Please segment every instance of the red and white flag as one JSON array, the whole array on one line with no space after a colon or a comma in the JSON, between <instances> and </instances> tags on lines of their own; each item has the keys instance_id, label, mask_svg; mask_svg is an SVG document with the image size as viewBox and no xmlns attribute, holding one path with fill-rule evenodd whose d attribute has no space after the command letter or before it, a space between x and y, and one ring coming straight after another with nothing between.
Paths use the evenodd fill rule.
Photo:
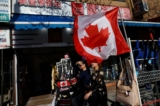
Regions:
<instances>
[{"instance_id":1,"label":"red and white flag","mask_svg":"<svg viewBox=\"0 0 160 106\"><path fill-rule=\"evenodd\" d=\"M74 28L74 38L73 36L75 48L78 54L85 57L87 61L90 65L91 62L97 62L99 63L106 59L111 55L117 55L122 54L128 52L130 52L130 49L125 40L119 28L118 23L118 17L117 19L118 13L118 9L120 8L116 8L110 11L94 14L93 15L79 16L75 17Z\"/></svg>"}]
</instances>

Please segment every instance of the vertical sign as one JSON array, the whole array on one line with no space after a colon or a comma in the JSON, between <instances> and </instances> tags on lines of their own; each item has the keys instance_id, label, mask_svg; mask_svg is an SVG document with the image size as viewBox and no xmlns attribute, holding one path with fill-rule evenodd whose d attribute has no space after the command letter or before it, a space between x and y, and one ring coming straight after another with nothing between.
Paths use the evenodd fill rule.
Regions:
<instances>
[{"instance_id":1,"label":"vertical sign","mask_svg":"<svg viewBox=\"0 0 160 106\"><path fill-rule=\"evenodd\" d=\"M144 13L144 12L148 12L149 10L147 2L147 0L133 0L134 11L134 15L137 16Z\"/></svg>"},{"instance_id":2,"label":"vertical sign","mask_svg":"<svg viewBox=\"0 0 160 106\"><path fill-rule=\"evenodd\" d=\"M80 3L71 2L72 14L72 16L83 15L84 15L84 10L83 5L84 4Z\"/></svg>"},{"instance_id":3,"label":"vertical sign","mask_svg":"<svg viewBox=\"0 0 160 106\"><path fill-rule=\"evenodd\" d=\"M10 1L12 0L0 0L0 22L9 22L10 18Z\"/></svg>"},{"instance_id":4,"label":"vertical sign","mask_svg":"<svg viewBox=\"0 0 160 106\"><path fill-rule=\"evenodd\" d=\"M10 33L9 29L0 29L0 49L3 49L11 47L10 46Z\"/></svg>"}]
</instances>

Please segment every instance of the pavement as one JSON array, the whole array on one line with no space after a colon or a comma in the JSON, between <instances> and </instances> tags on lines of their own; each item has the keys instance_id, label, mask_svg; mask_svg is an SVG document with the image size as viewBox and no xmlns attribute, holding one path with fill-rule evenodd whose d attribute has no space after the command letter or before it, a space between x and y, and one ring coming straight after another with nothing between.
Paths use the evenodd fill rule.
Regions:
<instances>
[{"instance_id":1,"label":"pavement","mask_svg":"<svg viewBox=\"0 0 160 106\"><path fill-rule=\"evenodd\" d=\"M27 106L54 106L52 104L54 96L51 94L45 94L47 95L43 95L32 97L30 98L26 105ZM115 101L116 97L116 81L114 81L106 83L107 90L108 96L108 100L107 103L108 101L108 106L111 106L111 103ZM149 106L153 106L153 104L151 105L147 105Z\"/></svg>"},{"instance_id":2,"label":"pavement","mask_svg":"<svg viewBox=\"0 0 160 106\"><path fill-rule=\"evenodd\" d=\"M108 106L111 106L111 103L115 101L116 97L115 94L116 96L116 81L114 81L106 84L107 88L108 100Z\"/></svg>"},{"instance_id":3,"label":"pavement","mask_svg":"<svg viewBox=\"0 0 160 106\"><path fill-rule=\"evenodd\" d=\"M51 94L47 94L45 95L35 96L30 98L27 103L26 106L52 106L53 97L55 97ZM106 84L108 93L108 99L111 101L115 101L116 86L116 82L114 81ZM108 105L111 106L111 102L108 101Z\"/></svg>"},{"instance_id":4,"label":"pavement","mask_svg":"<svg viewBox=\"0 0 160 106\"><path fill-rule=\"evenodd\" d=\"M32 97L30 98L26 105L27 106L53 106L51 105L53 100L53 95L51 94L45 94L47 95L43 95Z\"/></svg>"}]
</instances>

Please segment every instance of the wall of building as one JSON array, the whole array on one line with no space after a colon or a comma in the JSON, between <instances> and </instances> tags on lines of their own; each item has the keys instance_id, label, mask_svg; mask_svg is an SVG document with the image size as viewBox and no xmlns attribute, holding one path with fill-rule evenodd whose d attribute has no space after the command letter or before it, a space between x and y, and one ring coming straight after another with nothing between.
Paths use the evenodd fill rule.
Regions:
<instances>
[{"instance_id":1,"label":"wall of building","mask_svg":"<svg viewBox=\"0 0 160 106\"><path fill-rule=\"evenodd\" d=\"M155 18L160 16L160 0L148 0L149 12L145 13L143 16L143 21L147 21L149 19Z\"/></svg>"},{"instance_id":2,"label":"wall of building","mask_svg":"<svg viewBox=\"0 0 160 106\"><path fill-rule=\"evenodd\" d=\"M121 2L126 0L74 0L77 2L89 3L93 4L97 4L106 5L115 6L124 7L128 7L128 4L125 2Z\"/></svg>"}]
</instances>

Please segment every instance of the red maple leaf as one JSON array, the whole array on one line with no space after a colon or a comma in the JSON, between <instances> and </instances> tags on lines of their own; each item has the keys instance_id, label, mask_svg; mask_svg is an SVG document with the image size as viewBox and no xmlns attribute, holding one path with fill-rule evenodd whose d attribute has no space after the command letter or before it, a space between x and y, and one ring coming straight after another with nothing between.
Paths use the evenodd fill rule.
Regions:
<instances>
[{"instance_id":1,"label":"red maple leaf","mask_svg":"<svg viewBox=\"0 0 160 106\"><path fill-rule=\"evenodd\" d=\"M66 82L62 82L62 84L60 85L65 86L66 84Z\"/></svg>"},{"instance_id":2,"label":"red maple leaf","mask_svg":"<svg viewBox=\"0 0 160 106\"><path fill-rule=\"evenodd\" d=\"M93 49L97 47L99 48L99 52L101 52L101 50L100 46L107 46L106 43L107 40L110 34L108 31L108 28L101 29L99 33L98 28L98 26L96 25L90 25L85 29L89 37L83 36L85 37L81 39L85 47L86 46L92 49Z\"/></svg>"}]
</instances>

